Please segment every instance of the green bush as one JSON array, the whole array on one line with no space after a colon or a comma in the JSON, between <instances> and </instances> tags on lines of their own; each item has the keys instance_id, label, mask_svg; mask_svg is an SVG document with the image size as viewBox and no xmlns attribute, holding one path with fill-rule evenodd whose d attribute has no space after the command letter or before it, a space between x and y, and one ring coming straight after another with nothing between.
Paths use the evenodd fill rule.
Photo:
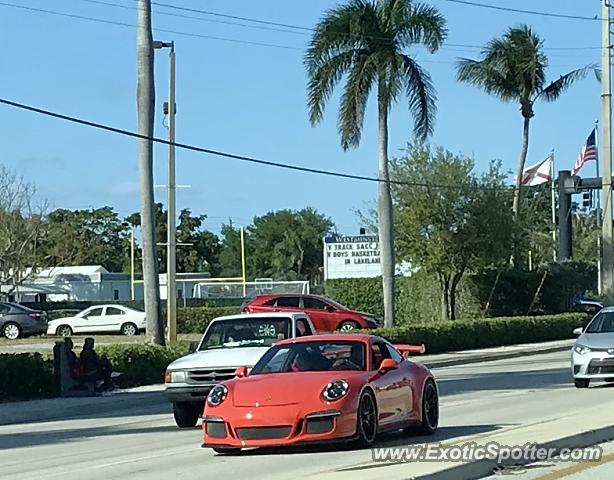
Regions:
<instances>
[{"instance_id":1,"label":"green bush","mask_svg":"<svg viewBox=\"0 0 614 480\"><path fill-rule=\"evenodd\" d=\"M471 318L511 316L534 314L557 314L573 311L573 297L596 289L597 274L595 266L580 262L563 262L550 265L534 271L524 271L511 269L500 272L490 270L465 276L458 287L457 298L457 318ZM440 319L440 288L435 276L419 272L409 277L397 277L396 282L396 299L395 317L403 324L412 324L426 322ZM325 295L354 310L366 311L383 317L383 306L381 277L373 278L342 279L328 280L325 284Z\"/></svg>"},{"instance_id":2,"label":"green bush","mask_svg":"<svg viewBox=\"0 0 614 480\"><path fill-rule=\"evenodd\" d=\"M100 345L95 348L99 356L106 356L110 361L114 370L123 373L119 383L122 388L128 388L146 385L163 383L165 370L172 361L187 354L189 350L189 342L182 341L168 345L164 347L155 345L131 344Z\"/></svg>"},{"instance_id":3,"label":"green bush","mask_svg":"<svg viewBox=\"0 0 614 480\"><path fill-rule=\"evenodd\" d=\"M489 319L473 320L443 321L421 324L409 324L392 328L382 328L368 331L369 333L380 336L394 343L424 344L428 354L494 347L517 344L542 342L569 339L573 338L572 332L575 328L585 326L591 317L582 313L566 313L568 314L518 317L502 317Z\"/></svg>"},{"instance_id":4,"label":"green bush","mask_svg":"<svg viewBox=\"0 0 614 480\"><path fill-rule=\"evenodd\" d=\"M17 400L48 397L57 395L53 370L53 361L45 358L40 353L20 353L18 354L0 354L0 402L8 400Z\"/></svg>"}]
</instances>

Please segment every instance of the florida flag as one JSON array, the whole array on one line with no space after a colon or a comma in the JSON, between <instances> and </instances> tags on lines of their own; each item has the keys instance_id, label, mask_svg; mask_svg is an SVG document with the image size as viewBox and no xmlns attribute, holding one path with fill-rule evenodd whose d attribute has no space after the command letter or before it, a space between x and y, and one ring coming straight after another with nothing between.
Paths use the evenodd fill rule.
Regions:
<instances>
[{"instance_id":1,"label":"florida flag","mask_svg":"<svg viewBox=\"0 0 614 480\"><path fill-rule=\"evenodd\" d=\"M532 186L539 185L546 182L551 181L552 177L553 160L553 156L551 155L544 160L525 169L522 176L521 184L527 186Z\"/></svg>"}]
</instances>

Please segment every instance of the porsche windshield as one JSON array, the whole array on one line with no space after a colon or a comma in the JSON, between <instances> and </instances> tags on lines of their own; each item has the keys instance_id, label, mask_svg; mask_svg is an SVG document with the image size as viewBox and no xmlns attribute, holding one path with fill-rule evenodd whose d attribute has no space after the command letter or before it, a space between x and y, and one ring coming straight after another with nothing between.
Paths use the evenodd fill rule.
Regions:
<instances>
[{"instance_id":1,"label":"porsche windshield","mask_svg":"<svg viewBox=\"0 0 614 480\"><path fill-rule=\"evenodd\" d=\"M289 318L281 318L277 317L267 318L259 318L240 320L221 320L213 322L207 331L205 336L198 351L226 348L253 347L268 347L280 340L287 338L291 335L291 322Z\"/></svg>"},{"instance_id":2,"label":"porsche windshield","mask_svg":"<svg viewBox=\"0 0 614 480\"><path fill-rule=\"evenodd\" d=\"M298 342L294 344L278 346L268 350L252 370L250 375L273 373L294 372L334 371L355 370L365 370L365 347L362 342L354 341L334 342L315 341L311 342Z\"/></svg>"}]
</instances>

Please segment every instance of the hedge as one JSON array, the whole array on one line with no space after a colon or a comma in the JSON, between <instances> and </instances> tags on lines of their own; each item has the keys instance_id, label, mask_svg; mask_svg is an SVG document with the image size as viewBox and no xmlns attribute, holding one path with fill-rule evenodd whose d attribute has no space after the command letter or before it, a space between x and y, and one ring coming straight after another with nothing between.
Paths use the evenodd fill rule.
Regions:
<instances>
[{"instance_id":1,"label":"hedge","mask_svg":"<svg viewBox=\"0 0 614 480\"><path fill-rule=\"evenodd\" d=\"M460 284L457 294L457 318L473 318L511 316L535 314L559 314L574 310L573 297L596 290L597 273L595 265L579 262L564 262L550 265L535 271L507 270L499 272L492 270L466 275ZM396 281L396 300L395 317L404 324L413 324L440 319L440 287L434 275L419 272L409 277L398 277ZM325 295L352 309L369 312L383 317L383 306L381 278L340 279L325 281Z\"/></svg>"},{"instance_id":2,"label":"hedge","mask_svg":"<svg viewBox=\"0 0 614 480\"><path fill-rule=\"evenodd\" d=\"M558 315L545 315L528 317L503 317L488 319L453 321L445 321L370 330L369 334L378 335L394 343L401 343L424 344L427 354L432 354L527 343L533 343L560 340L573 338L573 330L578 327L584 327L592 317L584 313L570 313Z\"/></svg>"},{"instance_id":3,"label":"hedge","mask_svg":"<svg viewBox=\"0 0 614 480\"><path fill-rule=\"evenodd\" d=\"M53 361L44 357L38 353L5 353L0 355L0 402L10 400L18 400L34 398L42 398L56 396L57 392L53 371Z\"/></svg>"}]
</instances>

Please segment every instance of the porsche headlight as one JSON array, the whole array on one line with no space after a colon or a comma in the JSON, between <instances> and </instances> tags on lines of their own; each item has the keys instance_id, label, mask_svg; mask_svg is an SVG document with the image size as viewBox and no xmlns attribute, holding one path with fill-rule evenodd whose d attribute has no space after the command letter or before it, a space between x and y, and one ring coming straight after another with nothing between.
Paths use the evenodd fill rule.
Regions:
<instances>
[{"instance_id":1,"label":"porsche headlight","mask_svg":"<svg viewBox=\"0 0 614 480\"><path fill-rule=\"evenodd\" d=\"M223 385L215 385L209 393L207 399L208 404L212 406L219 406L226 398L228 392L227 388Z\"/></svg>"},{"instance_id":2,"label":"porsche headlight","mask_svg":"<svg viewBox=\"0 0 614 480\"><path fill-rule=\"evenodd\" d=\"M340 399L346 395L349 390L349 386L347 382L343 380L335 380L327 385L323 390L322 394L325 399L329 401L335 401Z\"/></svg>"},{"instance_id":3,"label":"porsche headlight","mask_svg":"<svg viewBox=\"0 0 614 480\"><path fill-rule=\"evenodd\" d=\"M576 344L574 347L574 351L579 354L582 355L591 352L591 349L588 347L580 344Z\"/></svg>"},{"instance_id":4,"label":"porsche headlight","mask_svg":"<svg viewBox=\"0 0 614 480\"><path fill-rule=\"evenodd\" d=\"M186 372L181 370L177 371L169 370L167 370L165 374L165 383L184 383L186 380Z\"/></svg>"}]
</instances>

